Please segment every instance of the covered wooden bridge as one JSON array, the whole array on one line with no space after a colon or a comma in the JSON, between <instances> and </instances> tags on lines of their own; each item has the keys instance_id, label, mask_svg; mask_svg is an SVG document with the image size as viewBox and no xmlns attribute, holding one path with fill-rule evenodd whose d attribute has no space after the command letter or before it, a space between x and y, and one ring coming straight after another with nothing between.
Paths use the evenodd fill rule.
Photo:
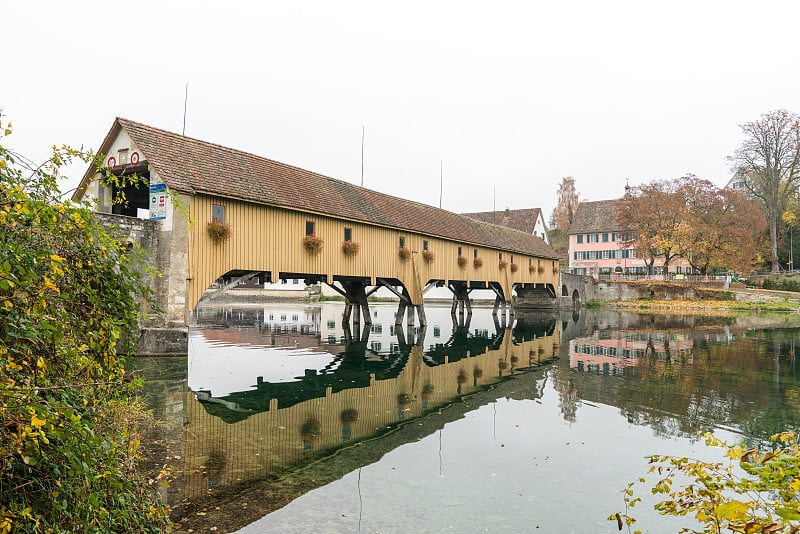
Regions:
<instances>
[{"instance_id":1,"label":"covered wooden bridge","mask_svg":"<svg viewBox=\"0 0 800 534\"><path fill-rule=\"evenodd\" d=\"M74 198L97 201L99 211L134 216L145 213L158 225L157 268L162 274L155 287L165 325L186 325L189 312L200 302L210 285L225 274L240 279L260 275L272 281L289 278L331 284L347 298L346 316L369 324L367 297L379 287L387 287L401 299L396 322L400 322L407 309L409 322L414 322L414 310L424 325L424 293L427 286L448 286L454 294L454 307L469 308L469 292L474 289L492 289L497 296L496 307L510 303L513 289L543 291L555 298L558 281L557 255L541 238L372 190L244 152L184 136L118 117L99 150L112 174L121 177L137 174L143 181L139 184L110 184L94 166L88 170ZM111 201L122 191L128 199L127 204L115 204Z\"/></svg>"}]
</instances>

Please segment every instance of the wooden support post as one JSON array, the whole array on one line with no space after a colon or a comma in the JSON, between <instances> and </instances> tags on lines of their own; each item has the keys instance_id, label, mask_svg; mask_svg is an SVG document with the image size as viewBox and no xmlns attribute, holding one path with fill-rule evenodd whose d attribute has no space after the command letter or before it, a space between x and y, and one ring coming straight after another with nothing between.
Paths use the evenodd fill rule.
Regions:
<instances>
[{"instance_id":1,"label":"wooden support post","mask_svg":"<svg viewBox=\"0 0 800 534\"><path fill-rule=\"evenodd\" d=\"M416 307L419 318L419 323L423 330L427 325L426 314L425 316L424 306L420 305L416 306Z\"/></svg>"},{"instance_id":2,"label":"wooden support post","mask_svg":"<svg viewBox=\"0 0 800 534\"><path fill-rule=\"evenodd\" d=\"M395 325L398 326L402 324L406 308L406 303L401 299L398 306L398 310L395 317Z\"/></svg>"}]
</instances>

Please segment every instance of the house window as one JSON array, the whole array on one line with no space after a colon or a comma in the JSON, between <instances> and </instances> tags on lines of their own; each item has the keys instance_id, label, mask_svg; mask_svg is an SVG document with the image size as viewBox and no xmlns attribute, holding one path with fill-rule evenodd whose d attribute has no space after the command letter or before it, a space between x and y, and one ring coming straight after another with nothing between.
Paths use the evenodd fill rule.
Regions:
<instances>
[{"instance_id":1,"label":"house window","mask_svg":"<svg viewBox=\"0 0 800 534\"><path fill-rule=\"evenodd\" d=\"M602 242L607 242L609 241L609 237L608 233L603 233L602 236Z\"/></svg>"},{"instance_id":2,"label":"house window","mask_svg":"<svg viewBox=\"0 0 800 534\"><path fill-rule=\"evenodd\" d=\"M315 222L313 221L306 221L305 234L307 236L311 236L315 234Z\"/></svg>"},{"instance_id":3,"label":"house window","mask_svg":"<svg viewBox=\"0 0 800 534\"><path fill-rule=\"evenodd\" d=\"M344 228L344 241L352 241L352 228L346 228L348 227Z\"/></svg>"},{"instance_id":4,"label":"house window","mask_svg":"<svg viewBox=\"0 0 800 534\"><path fill-rule=\"evenodd\" d=\"M405 246L405 237L401 236L399 238L399 246L402 248L406 247Z\"/></svg>"},{"instance_id":5,"label":"house window","mask_svg":"<svg viewBox=\"0 0 800 534\"><path fill-rule=\"evenodd\" d=\"M217 205L212 205L212 221L218 221L224 224L225 220L225 207Z\"/></svg>"},{"instance_id":6,"label":"house window","mask_svg":"<svg viewBox=\"0 0 800 534\"><path fill-rule=\"evenodd\" d=\"M423 240L423 251L427 251L428 249L428 242L427 240Z\"/></svg>"},{"instance_id":7,"label":"house window","mask_svg":"<svg viewBox=\"0 0 800 534\"><path fill-rule=\"evenodd\" d=\"M587 243L595 243L599 242L599 234L587 234Z\"/></svg>"},{"instance_id":8,"label":"house window","mask_svg":"<svg viewBox=\"0 0 800 534\"><path fill-rule=\"evenodd\" d=\"M580 234L576 236L577 238L577 242L578 244L582 244L583 242L583 236L584 235Z\"/></svg>"}]
</instances>

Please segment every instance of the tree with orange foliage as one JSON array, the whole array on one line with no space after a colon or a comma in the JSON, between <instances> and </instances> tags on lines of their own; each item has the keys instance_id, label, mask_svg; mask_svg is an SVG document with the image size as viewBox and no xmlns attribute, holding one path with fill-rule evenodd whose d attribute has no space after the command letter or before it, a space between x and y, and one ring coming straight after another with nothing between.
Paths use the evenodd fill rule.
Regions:
<instances>
[{"instance_id":1,"label":"tree with orange foliage","mask_svg":"<svg viewBox=\"0 0 800 534\"><path fill-rule=\"evenodd\" d=\"M700 179L693 175L689 175L680 179L677 193L686 205L685 219L679 227L676 240L679 252L692 266L693 270L703 274L714 269L728 269L740 271L751 271L761 250L766 229L766 219L758 207L740 192L735 190L718 188L709 181Z\"/></svg>"},{"instance_id":2,"label":"tree with orange foliage","mask_svg":"<svg viewBox=\"0 0 800 534\"><path fill-rule=\"evenodd\" d=\"M677 180L659 180L632 188L617 203L617 221L621 227L629 230L622 244L626 247L635 246L640 256L645 259L648 274L652 274L652 269L656 259L660 257L664 259L664 271L668 272L669 263L679 254L680 247L678 242L681 227L686 217L686 205L678 191L680 184Z\"/></svg>"}]
</instances>

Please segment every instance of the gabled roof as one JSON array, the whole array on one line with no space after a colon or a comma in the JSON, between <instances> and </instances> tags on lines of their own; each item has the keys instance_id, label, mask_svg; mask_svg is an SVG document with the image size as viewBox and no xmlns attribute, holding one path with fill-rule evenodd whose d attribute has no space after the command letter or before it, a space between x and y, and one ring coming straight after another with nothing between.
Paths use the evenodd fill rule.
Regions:
<instances>
[{"instance_id":1,"label":"gabled roof","mask_svg":"<svg viewBox=\"0 0 800 534\"><path fill-rule=\"evenodd\" d=\"M605 231L624 231L617 222L617 216L616 207L617 199L609 200L587 202L580 202L577 208L568 232L568 234L589 233Z\"/></svg>"},{"instance_id":2,"label":"gabled roof","mask_svg":"<svg viewBox=\"0 0 800 534\"><path fill-rule=\"evenodd\" d=\"M540 208L531 208L527 209L521 209L511 210L467 213L462 214L474 219L515 229L530 234L534 232L535 226L541 212Z\"/></svg>"},{"instance_id":3,"label":"gabled roof","mask_svg":"<svg viewBox=\"0 0 800 534\"><path fill-rule=\"evenodd\" d=\"M427 205L384 194L306 170L241 151L188 137L118 117L101 148L100 153L109 148L120 128L125 130L152 168L170 189L189 194L207 193L294 209L316 212L321 214L401 229L463 242L554 259L559 257L541 238L519 231L483 222ZM90 167L76 195L81 195L96 171Z\"/></svg>"}]
</instances>

